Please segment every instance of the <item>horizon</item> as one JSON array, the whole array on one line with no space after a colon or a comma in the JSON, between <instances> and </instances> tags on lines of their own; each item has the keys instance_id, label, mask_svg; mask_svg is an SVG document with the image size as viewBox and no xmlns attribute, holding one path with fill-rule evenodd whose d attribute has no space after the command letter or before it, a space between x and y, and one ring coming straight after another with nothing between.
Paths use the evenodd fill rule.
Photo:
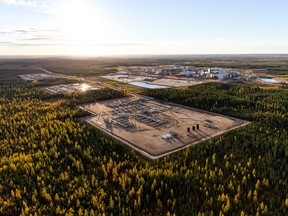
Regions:
<instances>
[{"instance_id":1,"label":"horizon","mask_svg":"<svg viewBox=\"0 0 288 216\"><path fill-rule=\"evenodd\" d=\"M154 57L156 58L169 57L173 58L178 57L187 57L191 58L196 57L260 57L258 58L265 57L277 57L279 58L284 57L288 57L288 53L247 53L235 54L225 53L221 54L217 53L212 53L214 54L126 54L112 55L114 54L108 55L68 55L70 54L64 55L56 55L58 54L52 55L36 55L31 55L33 54L27 55L13 55L15 54L8 55L4 55L0 54L0 59L7 58L59 58L145 58Z\"/></svg>"},{"instance_id":2,"label":"horizon","mask_svg":"<svg viewBox=\"0 0 288 216\"><path fill-rule=\"evenodd\" d=\"M0 0L0 54L7 56L59 56L86 57L166 55L277 55L288 54L288 31L285 27L288 16L285 10L288 4L285 0L278 0L272 3L268 0L260 1L252 1L231 2L227 0L222 0L215 2L211 0L199 1L193 1L183 0L176 3L172 0L164 1L132 1L125 0L118 2L114 0L100 1L85 0L81 1L75 0L48 1L44 0Z\"/></svg>"}]
</instances>

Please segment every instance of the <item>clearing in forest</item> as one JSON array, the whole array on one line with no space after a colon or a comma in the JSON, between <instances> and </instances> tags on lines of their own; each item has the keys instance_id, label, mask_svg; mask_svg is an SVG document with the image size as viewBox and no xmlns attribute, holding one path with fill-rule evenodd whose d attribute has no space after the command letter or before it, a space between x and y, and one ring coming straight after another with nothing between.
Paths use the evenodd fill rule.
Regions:
<instances>
[{"instance_id":1,"label":"clearing in forest","mask_svg":"<svg viewBox=\"0 0 288 216\"><path fill-rule=\"evenodd\" d=\"M144 97L134 97L122 99L110 100L81 105L80 107L94 115L82 119L93 126L118 139L136 150L142 154L152 159L159 158L172 153L189 146L220 135L228 131L247 125L249 122L231 117L213 113L188 107L156 100Z\"/></svg>"}]
</instances>

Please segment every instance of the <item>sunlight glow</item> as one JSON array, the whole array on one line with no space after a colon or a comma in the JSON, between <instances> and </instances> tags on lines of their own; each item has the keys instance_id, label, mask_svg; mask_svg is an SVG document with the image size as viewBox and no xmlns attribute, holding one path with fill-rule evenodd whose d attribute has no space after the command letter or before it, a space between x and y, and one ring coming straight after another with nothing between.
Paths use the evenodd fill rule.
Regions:
<instances>
[{"instance_id":1,"label":"sunlight glow","mask_svg":"<svg viewBox=\"0 0 288 216\"><path fill-rule=\"evenodd\" d=\"M90 53L89 47L99 44L99 41L104 38L103 29L103 19L99 19L101 18L100 12L95 9L88 0L78 1L80 0L63 0L58 6L55 11L55 14L58 19L60 24L60 28L64 30L64 37L67 41L67 43L76 45L74 52L79 52L84 53L86 52L85 48Z\"/></svg>"},{"instance_id":2,"label":"sunlight glow","mask_svg":"<svg viewBox=\"0 0 288 216\"><path fill-rule=\"evenodd\" d=\"M90 86L86 84L82 84L81 87L81 91L83 91L83 92L88 90L92 88Z\"/></svg>"}]
</instances>

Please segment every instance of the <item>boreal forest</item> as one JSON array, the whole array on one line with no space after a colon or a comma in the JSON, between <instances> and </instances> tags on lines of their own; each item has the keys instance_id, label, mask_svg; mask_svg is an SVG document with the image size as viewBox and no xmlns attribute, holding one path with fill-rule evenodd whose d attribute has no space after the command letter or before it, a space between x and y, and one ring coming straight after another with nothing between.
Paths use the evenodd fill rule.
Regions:
<instances>
[{"instance_id":1,"label":"boreal forest","mask_svg":"<svg viewBox=\"0 0 288 216\"><path fill-rule=\"evenodd\" d=\"M266 89L251 85L208 83L186 88L175 89L143 90L139 93L160 99L231 116L251 121L249 125L157 160L148 160L116 140L85 124L80 119L88 114L78 108L76 104L94 100L94 101L125 96L120 92L105 89L82 95L78 94L56 98L52 98L40 88L31 83L27 83L16 77L16 73L10 72L9 75L1 76L0 85L0 215L83 215L87 216L100 215L181 215L276 215L283 216L288 214L288 115L288 88L284 86Z\"/></svg>"}]
</instances>

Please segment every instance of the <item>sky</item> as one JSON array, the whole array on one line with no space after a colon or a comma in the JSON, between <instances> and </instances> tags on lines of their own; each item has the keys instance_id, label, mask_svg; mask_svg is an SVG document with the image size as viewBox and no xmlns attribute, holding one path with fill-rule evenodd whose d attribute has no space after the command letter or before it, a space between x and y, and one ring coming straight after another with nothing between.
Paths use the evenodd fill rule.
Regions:
<instances>
[{"instance_id":1,"label":"sky","mask_svg":"<svg viewBox=\"0 0 288 216\"><path fill-rule=\"evenodd\" d=\"M288 0L282 0L154 0L0 0L0 55L73 55L96 56L119 55L198 54L288 54Z\"/></svg>"}]
</instances>

